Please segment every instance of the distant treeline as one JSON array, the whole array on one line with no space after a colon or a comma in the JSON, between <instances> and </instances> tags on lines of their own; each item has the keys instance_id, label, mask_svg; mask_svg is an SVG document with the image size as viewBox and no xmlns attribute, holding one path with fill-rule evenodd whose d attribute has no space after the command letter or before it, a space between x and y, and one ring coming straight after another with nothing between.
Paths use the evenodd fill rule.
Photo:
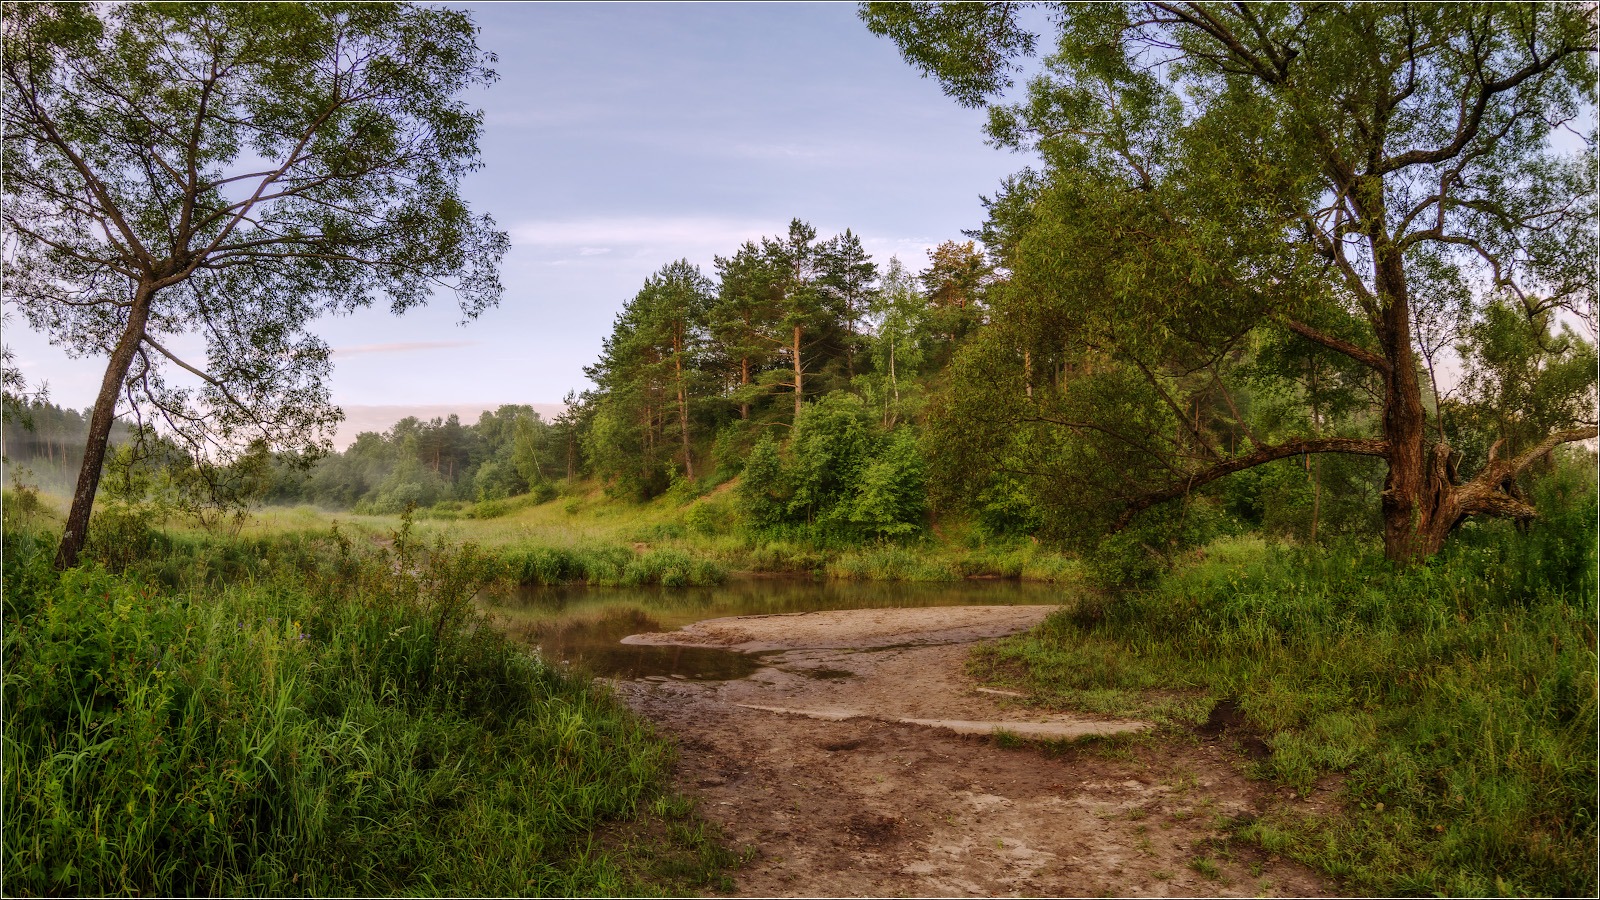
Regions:
<instances>
[{"instance_id":1,"label":"distant treeline","mask_svg":"<svg viewBox=\"0 0 1600 900\"><path fill-rule=\"evenodd\" d=\"M234 502L304 503L376 513L402 512L410 503L424 508L441 502L497 500L540 491L553 495L552 482L573 476L582 463L572 419L566 415L548 423L529 405L505 405L482 414L476 424L462 424L457 416L425 422L409 416L384 433L362 432L347 450L309 459L255 448L212 474L213 482L227 484ZM60 407L44 400L18 404L3 428L3 443L9 480L66 493L75 485L87 434L87 413ZM118 493L128 482L127 472L149 492L193 464L192 456L159 436L149 435L135 453L135 428L120 421L113 433L114 451L108 455L107 470L119 474L102 482L102 489Z\"/></svg>"},{"instance_id":2,"label":"distant treeline","mask_svg":"<svg viewBox=\"0 0 1600 900\"><path fill-rule=\"evenodd\" d=\"M23 398L7 405L7 414L0 428L0 455L4 456L7 481L17 481L57 491L70 491L79 473L87 436L89 409L81 411L61 407L44 400ZM118 422L113 427L110 442L113 446L125 444L131 439L133 431L126 423Z\"/></svg>"},{"instance_id":3,"label":"distant treeline","mask_svg":"<svg viewBox=\"0 0 1600 900\"><path fill-rule=\"evenodd\" d=\"M491 501L532 493L554 496L553 482L575 475L580 463L574 419L568 414L548 423L529 405L504 405L493 411L484 411L476 424L463 424L456 415L425 421L407 416L385 433L362 432L347 449L309 462L281 456L275 458L274 477L264 499L279 503L309 503L370 513L396 513L413 504L423 508L449 501Z\"/></svg>"}]
</instances>

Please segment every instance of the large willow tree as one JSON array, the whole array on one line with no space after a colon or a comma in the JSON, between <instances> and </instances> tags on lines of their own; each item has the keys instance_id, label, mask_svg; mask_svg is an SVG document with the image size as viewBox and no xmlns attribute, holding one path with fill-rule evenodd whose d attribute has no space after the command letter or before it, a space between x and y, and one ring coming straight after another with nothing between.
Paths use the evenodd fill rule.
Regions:
<instances>
[{"instance_id":1,"label":"large willow tree","mask_svg":"<svg viewBox=\"0 0 1600 900\"><path fill-rule=\"evenodd\" d=\"M476 29L464 13L399 3L8 4L3 28L4 210L7 301L72 355L105 355L107 362L57 564L73 565L84 541L117 406L159 419L166 433L187 441L198 459L215 460L259 437L279 447L318 444L339 415L328 399L329 348L307 330L318 315L352 311L385 296L396 313L425 302L436 288L455 293L467 318L499 301L497 266L507 241L487 217L473 216L457 192L461 177L477 165L481 115L458 100L461 91L492 81L491 58L476 48ZM205 346L204 359L185 355L196 344Z\"/></svg>"},{"instance_id":2,"label":"large willow tree","mask_svg":"<svg viewBox=\"0 0 1600 900\"><path fill-rule=\"evenodd\" d=\"M1009 273L984 336L969 347L947 409L947 432L969 452L1069 486L1077 510L1113 526L1233 473L1279 459L1333 453L1376 457L1388 467L1381 501L1387 554L1400 562L1428 557L1465 516L1533 516L1515 480L1557 446L1595 436L1593 342L1569 326L1594 319L1594 140L1571 130L1593 116L1595 29L1593 4L1265 4L1139 3L1048 6L1036 19L1054 25L1054 46L1019 102L996 101L1042 37L1024 26L1034 17L1017 4L872 4L863 18L963 104L991 106L990 137L1003 146L1036 150L1044 164L1013 178L991 202L987 241ZM1314 410L1299 433L1264 434L1252 427L1242 397L1269 375L1299 384L1309 399L1344 405L1342 418ZM1451 409L1496 432L1476 459L1452 444ZM1483 407L1521 397L1539 400L1483 414Z\"/></svg>"}]
</instances>

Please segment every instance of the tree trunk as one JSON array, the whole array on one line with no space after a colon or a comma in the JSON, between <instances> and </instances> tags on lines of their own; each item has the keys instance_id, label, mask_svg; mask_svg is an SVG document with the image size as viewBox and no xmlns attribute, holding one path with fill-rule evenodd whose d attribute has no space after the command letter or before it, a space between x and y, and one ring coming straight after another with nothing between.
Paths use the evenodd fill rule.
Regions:
<instances>
[{"instance_id":1,"label":"tree trunk","mask_svg":"<svg viewBox=\"0 0 1600 900\"><path fill-rule=\"evenodd\" d=\"M64 531L55 562L56 569L63 570L75 566L86 541L91 514L102 470L118 397L144 334L155 292L154 288L141 283L136 290L127 325L110 358L90 421L85 450Z\"/></svg>"},{"instance_id":2,"label":"tree trunk","mask_svg":"<svg viewBox=\"0 0 1600 900\"><path fill-rule=\"evenodd\" d=\"M1394 562L1405 564L1423 561L1438 550L1454 521L1439 526L1440 502L1452 486L1438 482L1428 463L1425 442L1426 420L1411 342L1408 287L1400 251L1383 238L1373 240L1378 294L1384 304L1381 338L1389 368L1385 376L1383 432L1388 445L1388 471L1381 499L1386 557Z\"/></svg>"},{"instance_id":3,"label":"tree trunk","mask_svg":"<svg viewBox=\"0 0 1600 900\"><path fill-rule=\"evenodd\" d=\"M741 388L746 388L750 382L750 374L749 357L746 355L741 357ZM742 420L749 420L749 404L747 400L742 399L740 406L740 415ZM745 396L741 390L741 398Z\"/></svg>"},{"instance_id":4,"label":"tree trunk","mask_svg":"<svg viewBox=\"0 0 1600 900\"><path fill-rule=\"evenodd\" d=\"M802 408L803 396L803 368L801 358L801 347L802 327L796 324L793 331L793 359L794 381L794 422L797 423Z\"/></svg>"},{"instance_id":5,"label":"tree trunk","mask_svg":"<svg viewBox=\"0 0 1600 900\"><path fill-rule=\"evenodd\" d=\"M885 428L892 428L896 421L900 398L896 373L896 347L892 330L889 336L890 347L889 362L890 382L893 394L893 406L886 409Z\"/></svg>"},{"instance_id":6,"label":"tree trunk","mask_svg":"<svg viewBox=\"0 0 1600 900\"><path fill-rule=\"evenodd\" d=\"M695 478L693 469L685 384L681 360L681 339L674 333L674 361L678 384L677 389L681 435L686 476L690 481Z\"/></svg>"}]
</instances>

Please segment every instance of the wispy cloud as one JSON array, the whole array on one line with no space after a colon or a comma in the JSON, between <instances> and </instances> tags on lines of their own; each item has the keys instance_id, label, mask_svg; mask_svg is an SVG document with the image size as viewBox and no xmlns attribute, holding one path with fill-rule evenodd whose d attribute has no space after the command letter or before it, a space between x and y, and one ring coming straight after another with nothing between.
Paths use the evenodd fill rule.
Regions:
<instances>
[{"instance_id":1,"label":"wispy cloud","mask_svg":"<svg viewBox=\"0 0 1600 900\"><path fill-rule=\"evenodd\" d=\"M368 344L334 348L332 352L337 355L344 356L366 354L384 354L407 353L430 350L460 348L476 345L478 341L417 341Z\"/></svg>"},{"instance_id":2,"label":"wispy cloud","mask_svg":"<svg viewBox=\"0 0 1600 900\"><path fill-rule=\"evenodd\" d=\"M727 146L725 153L736 158L775 160L815 160L841 158L847 155L847 148L840 146L810 145L799 143L772 143L738 142Z\"/></svg>"},{"instance_id":3,"label":"wispy cloud","mask_svg":"<svg viewBox=\"0 0 1600 900\"><path fill-rule=\"evenodd\" d=\"M711 217L679 216L623 216L522 222L509 229L514 247L575 250L583 255L594 255L614 247L662 246L685 247L712 247L729 252L744 241L775 233L787 226L787 222Z\"/></svg>"},{"instance_id":4,"label":"wispy cloud","mask_svg":"<svg viewBox=\"0 0 1600 900\"><path fill-rule=\"evenodd\" d=\"M730 255L745 242L785 233L789 221L700 216L636 216L527 221L511 226L510 233L514 248L533 255L524 257L525 265L556 266L601 264L610 267L643 260L653 266L680 256L707 263L712 254ZM913 271L926 266L927 252L939 243L939 239L923 235L905 236L859 234L867 251L883 266L896 255ZM823 239L835 233L827 223L815 222Z\"/></svg>"}]
</instances>

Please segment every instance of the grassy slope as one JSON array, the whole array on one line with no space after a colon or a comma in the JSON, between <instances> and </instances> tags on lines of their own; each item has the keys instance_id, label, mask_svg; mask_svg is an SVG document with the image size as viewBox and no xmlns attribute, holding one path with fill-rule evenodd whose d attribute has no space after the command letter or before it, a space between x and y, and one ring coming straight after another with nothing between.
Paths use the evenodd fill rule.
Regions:
<instances>
[{"instance_id":1,"label":"grassy slope","mask_svg":"<svg viewBox=\"0 0 1600 900\"><path fill-rule=\"evenodd\" d=\"M1240 825L1239 835L1343 877L1355 893L1594 896L1596 888L1596 508L1592 475L1586 484L1551 487L1541 501L1547 516L1524 535L1504 522L1468 524L1432 565L1396 572L1373 548L1297 549L1245 538L1217 542L1152 588L1114 598L1089 596L1033 633L994 646L974 662L980 674L1029 688L1045 705L1150 715L1174 725L1204 721L1215 700L1232 700L1270 750L1256 774L1302 792L1318 781L1341 783L1344 808L1337 817L1279 814Z\"/></svg>"},{"instance_id":2,"label":"grassy slope","mask_svg":"<svg viewBox=\"0 0 1600 900\"><path fill-rule=\"evenodd\" d=\"M50 533L8 527L5 535L4 808L5 889L8 893L299 894L622 894L690 891L720 885L730 858L666 786L672 748L601 691L544 667L494 630L479 627L469 600L494 567L471 550L438 545L419 555L406 542L378 551L336 537L293 534L226 540L157 534L126 522L97 534L98 556L131 564L117 575L94 563L61 575L50 569Z\"/></svg>"}]
</instances>

